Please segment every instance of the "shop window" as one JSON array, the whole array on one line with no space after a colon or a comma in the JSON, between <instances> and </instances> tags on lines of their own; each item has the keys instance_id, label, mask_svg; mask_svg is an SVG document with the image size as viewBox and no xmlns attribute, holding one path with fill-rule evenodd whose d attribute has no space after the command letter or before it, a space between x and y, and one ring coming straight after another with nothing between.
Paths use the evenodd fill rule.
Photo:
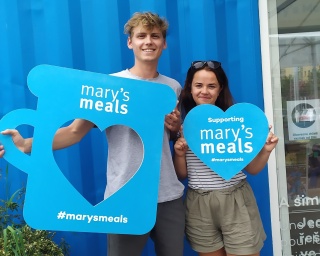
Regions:
<instances>
[{"instance_id":1,"label":"shop window","mask_svg":"<svg viewBox=\"0 0 320 256\"><path fill-rule=\"evenodd\" d=\"M275 123L277 128L276 133L283 135L283 142L278 144L277 161L279 196L279 208L281 227L282 251L284 256L313 255L320 255L320 126L320 2L316 0L307 1L303 0L269 0L268 5L270 33L271 69Z\"/></svg>"}]
</instances>

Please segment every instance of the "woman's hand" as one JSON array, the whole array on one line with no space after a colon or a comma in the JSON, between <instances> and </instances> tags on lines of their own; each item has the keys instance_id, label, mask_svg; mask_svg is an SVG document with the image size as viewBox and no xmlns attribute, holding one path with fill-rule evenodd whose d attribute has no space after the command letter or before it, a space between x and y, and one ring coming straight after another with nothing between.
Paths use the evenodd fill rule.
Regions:
<instances>
[{"instance_id":1,"label":"woman's hand","mask_svg":"<svg viewBox=\"0 0 320 256\"><path fill-rule=\"evenodd\" d=\"M264 148L267 152L271 152L276 146L278 142L279 138L275 135L274 134L271 130L272 126L270 124L269 128L269 132L266 142L264 146Z\"/></svg>"},{"instance_id":2,"label":"woman's hand","mask_svg":"<svg viewBox=\"0 0 320 256\"><path fill-rule=\"evenodd\" d=\"M186 140L184 138L180 137L175 143L174 145L175 153L178 156L185 156L186 153L188 149L188 146Z\"/></svg>"},{"instance_id":3,"label":"woman's hand","mask_svg":"<svg viewBox=\"0 0 320 256\"><path fill-rule=\"evenodd\" d=\"M179 157L184 157L188 149L188 145L183 135L183 130L182 132L183 127L181 125L179 133L180 135L180 136L177 140L174 145L175 155Z\"/></svg>"}]
</instances>

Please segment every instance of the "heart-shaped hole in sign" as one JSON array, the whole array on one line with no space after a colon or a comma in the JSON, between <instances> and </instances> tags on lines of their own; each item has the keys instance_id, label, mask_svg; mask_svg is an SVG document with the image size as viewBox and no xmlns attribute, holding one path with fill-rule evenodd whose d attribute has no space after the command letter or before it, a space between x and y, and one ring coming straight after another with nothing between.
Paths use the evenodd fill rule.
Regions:
<instances>
[{"instance_id":1,"label":"heart-shaped hole in sign","mask_svg":"<svg viewBox=\"0 0 320 256\"><path fill-rule=\"evenodd\" d=\"M83 137L81 141L65 149L57 150L53 152L55 160L61 171L68 180L74 187L90 204L94 206L103 201L105 197L106 189L108 190L107 197L116 192L115 186L120 189L118 186L123 186L125 184L107 184L107 161L112 162L115 164L120 165L125 161L121 160L120 163L114 156L120 148L114 147L115 149L110 151L110 156L108 156L108 148L109 144L106 135L106 130L101 130L98 128L93 128ZM130 132L134 134L133 136L137 141L136 152L143 152L143 146L140 136L132 129L126 126L118 125L109 127L106 129L130 129ZM134 162L128 167L133 168L125 175L128 181L137 171L142 163L143 155L139 155L139 157L135 157ZM113 144L113 139L116 141L121 139L128 143L126 138L109 138ZM108 175L117 175L114 171ZM128 157L133 157L134 154L128 154ZM69 124L67 123L61 127L63 127ZM126 150L123 147L121 151ZM111 157L109 161L107 157Z\"/></svg>"},{"instance_id":2,"label":"heart-shaped hole in sign","mask_svg":"<svg viewBox=\"0 0 320 256\"><path fill-rule=\"evenodd\" d=\"M184 121L183 128L184 137L193 153L209 167L226 180L230 179L246 167L256 156L265 144L269 130L267 118L262 110L253 104L245 103L240 103L232 106L225 112L218 107L207 104L200 105L192 109L187 115Z\"/></svg>"}]
</instances>

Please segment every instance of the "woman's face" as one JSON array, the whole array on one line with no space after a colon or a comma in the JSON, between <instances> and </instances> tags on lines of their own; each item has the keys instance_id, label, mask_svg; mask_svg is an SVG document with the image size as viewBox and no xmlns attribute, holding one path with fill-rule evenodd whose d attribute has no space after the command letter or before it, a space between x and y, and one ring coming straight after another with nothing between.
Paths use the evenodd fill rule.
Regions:
<instances>
[{"instance_id":1,"label":"woman's face","mask_svg":"<svg viewBox=\"0 0 320 256\"><path fill-rule=\"evenodd\" d=\"M191 86L191 93L193 98L197 105L204 104L211 104L215 105L215 103L217 99L222 88L221 88L214 72L203 69L198 71L197 71L194 75Z\"/></svg>"}]
</instances>

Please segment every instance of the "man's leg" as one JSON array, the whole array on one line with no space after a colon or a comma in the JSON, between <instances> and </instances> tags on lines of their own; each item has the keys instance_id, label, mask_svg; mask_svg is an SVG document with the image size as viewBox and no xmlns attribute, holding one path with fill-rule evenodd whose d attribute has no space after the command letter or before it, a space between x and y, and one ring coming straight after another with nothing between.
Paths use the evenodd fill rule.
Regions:
<instances>
[{"instance_id":1,"label":"man's leg","mask_svg":"<svg viewBox=\"0 0 320 256\"><path fill-rule=\"evenodd\" d=\"M141 256L142 252L150 234L151 233L148 233L144 235L130 235L108 234L107 237L107 255L110 256Z\"/></svg>"},{"instance_id":2,"label":"man's leg","mask_svg":"<svg viewBox=\"0 0 320 256\"><path fill-rule=\"evenodd\" d=\"M151 232L151 237L154 242L157 256L183 256L184 240L185 216L185 207L183 203L183 199L180 198L175 200L158 204L156 225Z\"/></svg>"}]
</instances>

